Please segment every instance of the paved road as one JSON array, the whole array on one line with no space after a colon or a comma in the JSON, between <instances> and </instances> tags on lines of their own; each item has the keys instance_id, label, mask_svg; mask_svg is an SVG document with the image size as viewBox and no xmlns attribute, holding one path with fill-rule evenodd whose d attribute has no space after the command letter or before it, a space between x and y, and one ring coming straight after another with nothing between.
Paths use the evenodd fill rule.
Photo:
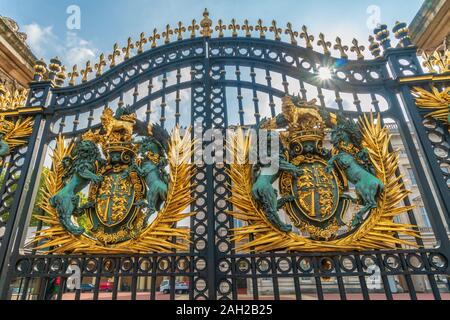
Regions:
<instances>
[{"instance_id":1,"label":"paved road","mask_svg":"<svg viewBox=\"0 0 450 320\"><path fill-rule=\"evenodd\" d=\"M417 293L417 300L434 300L432 293ZM138 292L136 296L136 300L150 300L150 292ZM117 295L117 300L131 300L131 293L127 292L119 292ZM394 300L410 300L409 293L393 294ZM386 300L385 294L373 293L369 295L371 300ZM341 300L340 295L338 294L324 294L324 300ZM347 300L363 300L362 294L346 294ZM99 295L99 300L112 300L112 293L102 292ZM156 295L156 300L170 300L170 294L163 294L158 292ZM81 300L93 300L93 293L82 293L80 297ZM75 300L75 293L67 293L63 295L63 300ZM310 294L305 294L301 297L305 300L318 300L317 296ZM296 300L295 295L282 295L280 300ZM175 300L188 300L189 296L185 294L181 295L175 295ZM240 300L253 300L252 296L243 294L238 296ZM450 300L450 293L441 293L441 298L444 300ZM260 300L273 300L273 296L260 296Z\"/></svg>"}]
</instances>

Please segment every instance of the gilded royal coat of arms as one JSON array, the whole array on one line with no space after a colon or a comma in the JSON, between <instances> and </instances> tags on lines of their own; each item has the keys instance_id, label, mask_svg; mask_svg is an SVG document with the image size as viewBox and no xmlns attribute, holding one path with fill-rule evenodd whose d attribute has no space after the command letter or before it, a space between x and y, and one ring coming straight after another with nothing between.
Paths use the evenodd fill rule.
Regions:
<instances>
[{"instance_id":1,"label":"gilded royal coat of arms","mask_svg":"<svg viewBox=\"0 0 450 320\"><path fill-rule=\"evenodd\" d=\"M52 226L39 232L35 239L39 249L46 249L52 247L52 252L131 252L168 251L176 247L183 248L187 243L189 231L175 227L176 222L188 217L182 211L191 203L190 190L190 182L193 170L189 162L192 144L189 130L182 136L178 127L174 129L171 135L159 125L147 125L136 119L136 114L130 111L128 107L120 107L115 114L112 109L106 108L101 117L101 128L94 131L90 130L79 138L66 145L63 137L59 137L53 156L53 166L47 178L46 192L41 206L47 214L37 218ZM181 238L179 243L173 243L173 236Z\"/></svg>"},{"instance_id":2,"label":"gilded royal coat of arms","mask_svg":"<svg viewBox=\"0 0 450 320\"><path fill-rule=\"evenodd\" d=\"M234 240L238 241L242 250L253 248L259 251L274 250L285 250L322 251L385 248L408 242L395 236L397 232L416 237L418 232L412 226L395 223L392 217L409 209L409 207L399 205L409 192L404 189L401 177L396 176L399 155L389 149L390 136L387 128L382 127L380 117L375 121L371 115L362 117L358 123L346 117L340 112L331 112L317 105L315 100L308 102L295 97L287 96L283 99L282 112L274 118L262 120L258 127L259 136L264 133L260 129L279 132L279 165L276 171L266 170L267 164L246 162L252 145L252 135L239 132L232 137L233 141L230 152L241 155L243 160L230 166L229 174L232 180L231 190L234 209L230 214L249 223L236 229ZM243 241L249 234L253 234L253 241ZM281 219L280 212L285 212L287 219Z\"/></svg>"}]
</instances>

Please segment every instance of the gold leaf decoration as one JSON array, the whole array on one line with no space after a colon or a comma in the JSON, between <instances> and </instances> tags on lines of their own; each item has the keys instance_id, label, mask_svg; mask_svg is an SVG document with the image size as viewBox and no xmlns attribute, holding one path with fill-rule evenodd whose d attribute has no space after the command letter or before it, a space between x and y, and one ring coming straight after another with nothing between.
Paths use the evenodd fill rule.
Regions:
<instances>
[{"instance_id":1,"label":"gold leaf decoration","mask_svg":"<svg viewBox=\"0 0 450 320\"><path fill-rule=\"evenodd\" d=\"M27 141L23 139L30 136L32 132L34 122L33 117L28 117L24 119L20 119L14 122L6 120L5 117L0 115L0 133L4 133L4 140L8 145L11 150L19 146L21 146L27 143Z\"/></svg>"},{"instance_id":2,"label":"gold leaf decoration","mask_svg":"<svg viewBox=\"0 0 450 320\"><path fill-rule=\"evenodd\" d=\"M54 195L63 187L63 178L64 170L61 163L63 158L71 154L74 145L73 141L66 146L63 136L58 136L52 157L53 163L49 171L40 206L46 215L35 217L50 226L37 232L34 240L27 246L33 246L37 250L46 250L45 253L84 253L89 254L128 253L170 252L174 250L186 251L189 244L190 232L189 228L177 228L176 223L192 215L191 213L182 213L193 201L191 194L191 180L194 174L193 165L189 163L193 152L190 130L186 130L185 134L181 137L180 130L177 126L172 132L168 154L170 170L170 179L167 197L164 207L158 213L154 221L135 238L113 245L105 246L99 241L84 235L76 236L69 232L61 225L55 208L50 205L49 200Z\"/></svg>"},{"instance_id":3,"label":"gold leaf decoration","mask_svg":"<svg viewBox=\"0 0 450 320\"><path fill-rule=\"evenodd\" d=\"M449 121L450 95L450 87L443 88L443 91L439 91L436 87L432 87L432 91L430 92L422 88L418 87L413 87L413 94L416 99L416 103L419 108L425 109L430 111L432 111L425 116L430 117L443 122L449 125Z\"/></svg>"},{"instance_id":4,"label":"gold leaf decoration","mask_svg":"<svg viewBox=\"0 0 450 320\"><path fill-rule=\"evenodd\" d=\"M398 236L420 237L415 225L397 223L393 221L394 217L413 208L402 204L409 192L404 187L401 177L396 176L396 171L398 167L399 157L397 152L390 152L388 147L391 137L388 129L381 126L380 115L375 125L373 115L361 117L360 123L364 147L368 149L370 158L376 169L376 175L385 184L385 190L378 198L378 207L372 210L369 216L357 230L341 238L327 241L313 240L293 232L283 232L271 224L258 204L252 198L252 165L248 163L250 147L252 142L250 137L239 130L230 139L230 151L234 158L234 162L228 171L231 179L231 195L230 200L234 208L229 214L235 218L244 221L246 225L234 229L233 240L237 243L237 251L245 251L254 250L258 252L273 251L286 251L321 252L378 249L392 249L399 245L418 246L414 243ZM250 235L254 235L252 239L248 240Z\"/></svg>"}]
</instances>

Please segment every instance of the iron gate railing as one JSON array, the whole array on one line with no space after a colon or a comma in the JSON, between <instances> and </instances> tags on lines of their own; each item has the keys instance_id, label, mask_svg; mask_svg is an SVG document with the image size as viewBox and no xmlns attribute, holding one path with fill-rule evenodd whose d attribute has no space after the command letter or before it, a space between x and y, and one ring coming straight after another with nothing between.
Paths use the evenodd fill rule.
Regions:
<instances>
[{"instance_id":1,"label":"iron gate railing","mask_svg":"<svg viewBox=\"0 0 450 320\"><path fill-rule=\"evenodd\" d=\"M299 39L306 40L306 47L298 46L296 35L289 24L286 32L292 43L283 42L277 26L269 30L276 36L274 40L267 39L264 28L259 27L259 38L254 38L250 28L243 28L244 36L238 36L235 22L229 26L231 36L225 36L219 21L218 38L211 37L212 23L206 14L199 27L194 20L190 39L170 42L170 32L165 32L165 45L141 52L88 81L65 87L57 86L62 76L50 68L49 79L44 81L39 71L32 83L26 107L10 116L18 118L33 115L35 124L27 146L17 149L3 162L1 188L2 197L0 211L3 232L0 238L1 297L16 299L49 299L53 290L57 299L85 299L87 295L80 290L70 293L65 287L67 266L76 264L80 267L82 279L93 279L92 294L86 298L95 299L105 298L103 290L112 291L106 298L119 299L128 291L128 299L163 299L158 292L162 280L168 282L169 299L180 299L176 284L181 277L189 283L188 294L189 299L263 299L267 297L277 299L368 299L377 295L393 300L398 289L394 281L401 281L406 293L397 297L421 299L421 292L430 292L435 299L448 298L444 280L449 274L448 260L450 249L446 227L450 219L448 176L441 168L441 163L448 163L448 132L443 124L435 123L431 130L423 125L424 115L415 105L411 92L412 86L449 85L449 76L433 77L423 73L414 48L405 37L400 39L398 48L391 48L389 38L382 34L378 38L384 48L384 55L380 56L378 43L373 40L370 48L376 59L367 61L362 59L359 45L355 41L353 51L359 54L357 61L346 58L344 49L338 45L342 58L333 58L324 39L324 53L314 51L305 27ZM106 106L114 108L129 103L140 119L170 128L177 124L185 126L201 123L204 130L211 128L225 129L233 125L253 125L265 117L274 117L280 109L280 99L287 94L298 94L304 99L316 97L322 106L343 112L353 119L365 112L381 113L382 121L397 127L420 191L438 245L434 247L363 252L307 253L276 252L239 254L230 238L235 222L227 213L230 208L226 164L203 164L196 167L193 211L195 215L190 218L191 243L189 252L153 253L134 255L46 255L24 248L38 191L40 177L48 160L49 151L59 133L70 139L98 127L100 114ZM382 282L381 290L371 289L367 283L371 264L378 265ZM331 80L325 81L317 77L321 67L332 69ZM429 142L429 131L438 132L442 139L438 146ZM439 147L447 151L447 158L438 157L434 151ZM414 213L410 210L407 215L411 223L417 225ZM424 277L425 287L418 289L419 277ZM84 74L89 75L89 66L85 66ZM324 260L331 268L322 268ZM417 245L424 246L423 242L417 238ZM201 29L201 37L196 36L197 29ZM404 205L412 204L408 197Z\"/></svg>"}]
</instances>

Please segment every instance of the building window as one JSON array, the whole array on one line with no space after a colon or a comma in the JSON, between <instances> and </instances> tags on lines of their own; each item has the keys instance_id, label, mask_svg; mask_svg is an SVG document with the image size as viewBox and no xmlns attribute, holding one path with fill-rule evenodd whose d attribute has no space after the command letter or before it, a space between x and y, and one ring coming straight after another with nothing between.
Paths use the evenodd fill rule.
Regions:
<instances>
[{"instance_id":1,"label":"building window","mask_svg":"<svg viewBox=\"0 0 450 320\"><path fill-rule=\"evenodd\" d=\"M431 227L431 223L430 223L426 209L424 207L420 207L420 211L423 223L423 226L429 228Z\"/></svg>"},{"instance_id":2,"label":"building window","mask_svg":"<svg viewBox=\"0 0 450 320\"><path fill-rule=\"evenodd\" d=\"M417 184L417 182L414 174L412 169L410 168L407 169L409 178L411 182L411 185L416 186Z\"/></svg>"}]
</instances>

